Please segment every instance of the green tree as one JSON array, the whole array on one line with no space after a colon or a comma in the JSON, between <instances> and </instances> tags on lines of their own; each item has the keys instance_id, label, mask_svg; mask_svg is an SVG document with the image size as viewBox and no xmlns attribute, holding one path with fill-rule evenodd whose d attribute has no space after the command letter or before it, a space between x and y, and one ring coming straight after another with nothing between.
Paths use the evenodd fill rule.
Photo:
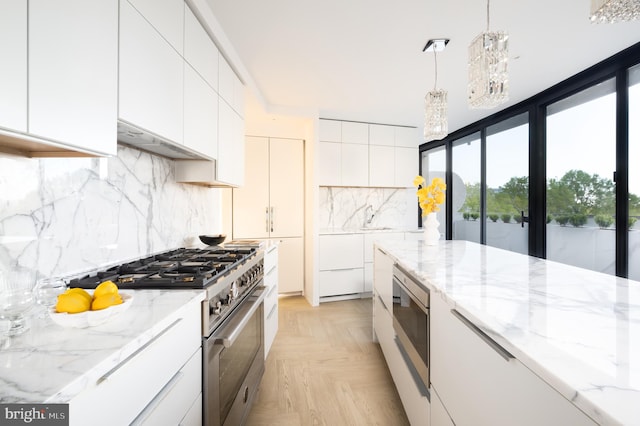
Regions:
<instances>
[{"instance_id":1,"label":"green tree","mask_svg":"<svg viewBox=\"0 0 640 426\"><path fill-rule=\"evenodd\" d=\"M528 196L529 188L528 177L524 176L525 177L513 177L506 183L502 186L496 196L503 211L512 213L514 212L519 213L528 210Z\"/></svg>"},{"instance_id":2,"label":"green tree","mask_svg":"<svg viewBox=\"0 0 640 426\"><path fill-rule=\"evenodd\" d=\"M615 211L615 185L610 179L602 178L596 174L591 175L581 170L570 170L559 180L551 179L548 184L547 201L548 213L555 215L565 215L582 214L586 215L611 214Z\"/></svg>"}]
</instances>

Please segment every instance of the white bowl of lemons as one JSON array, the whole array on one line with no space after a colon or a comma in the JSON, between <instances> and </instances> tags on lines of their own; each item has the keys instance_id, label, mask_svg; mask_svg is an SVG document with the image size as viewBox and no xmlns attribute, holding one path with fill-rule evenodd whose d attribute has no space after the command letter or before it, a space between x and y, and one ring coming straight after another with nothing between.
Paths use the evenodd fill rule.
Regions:
<instances>
[{"instance_id":1,"label":"white bowl of lemons","mask_svg":"<svg viewBox=\"0 0 640 426\"><path fill-rule=\"evenodd\" d=\"M104 323L115 316L125 311L131 306L133 299L133 294L120 292L115 284L111 281L105 281L96 287L92 294L83 289L77 288L71 288L59 295L56 305L49 312L50 316L55 323L64 327L85 328L99 325Z\"/></svg>"}]
</instances>

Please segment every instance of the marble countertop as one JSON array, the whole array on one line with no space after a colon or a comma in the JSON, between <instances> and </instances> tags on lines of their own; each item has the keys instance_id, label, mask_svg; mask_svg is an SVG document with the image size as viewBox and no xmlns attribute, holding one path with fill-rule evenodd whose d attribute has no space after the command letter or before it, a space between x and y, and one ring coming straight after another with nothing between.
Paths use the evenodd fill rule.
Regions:
<instances>
[{"instance_id":1,"label":"marble countertop","mask_svg":"<svg viewBox=\"0 0 640 426\"><path fill-rule=\"evenodd\" d=\"M422 228L413 228L409 229L403 228L379 227L374 227L368 228L364 227L364 228L347 229L341 228L326 228L320 229L319 234L322 235L354 234L373 233L382 233L405 232L422 232Z\"/></svg>"},{"instance_id":2,"label":"marble countertop","mask_svg":"<svg viewBox=\"0 0 640 426\"><path fill-rule=\"evenodd\" d=\"M33 318L30 330L3 343L0 353L0 402L66 403L79 393L152 339L180 316L183 309L197 308L206 294L201 290L131 290L122 292L134 295L131 307L102 325L82 329L62 327L39 315ZM34 307L35 312L40 307Z\"/></svg>"},{"instance_id":3,"label":"marble countertop","mask_svg":"<svg viewBox=\"0 0 640 426\"><path fill-rule=\"evenodd\" d=\"M583 411L600 424L640 425L640 282L625 279L464 241L440 241L438 246L428 247L422 241L386 240L375 244L419 278L431 291L431 297L440 297L466 317L511 353L521 362Z\"/></svg>"}]
</instances>

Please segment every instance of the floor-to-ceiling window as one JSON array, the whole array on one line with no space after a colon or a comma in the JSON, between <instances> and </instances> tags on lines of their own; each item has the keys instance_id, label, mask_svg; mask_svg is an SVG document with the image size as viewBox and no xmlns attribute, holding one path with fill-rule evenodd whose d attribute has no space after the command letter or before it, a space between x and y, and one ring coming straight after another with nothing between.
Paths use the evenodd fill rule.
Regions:
<instances>
[{"instance_id":1,"label":"floor-to-ceiling window","mask_svg":"<svg viewBox=\"0 0 640 426\"><path fill-rule=\"evenodd\" d=\"M523 216L528 217L529 203L529 133L528 114L524 113L491 126L487 127L486 136L486 244L516 252L528 254L528 223L522 221Z\"/></svg>"},{"instance_id":2,"label":"floor-to-ceiling window","mask_svg":"<svg viewBox=\"0 0 640 426\"><path fill-rule=\"evenodd\" d=\"M430 150L446 148L447 164L447 237L478 242L640 281L640 119L640 42L634 46L518 104L500 111L452 133L441 141L424 144L419 148L423 156Z\"/></svg>"},{"instance_id":3,"label":"floor-to-ceiling window","mask_svg":"<svg viewBox=\"0 0 640 426\"><path fill-rule=\"evenodd\" d=\"M438 177L445 180L446 166L446 147L443 145L422 153L421 164L422 175L426 180L428 184L433 178ZM441 232L444 232L446 228L446 211L444 206L440 206L440 209L437 213L437 219L441 225L440 228Z\"/></svg>"},{"instance_id":4,"label":"floor-to-ceiling window","mask_svg":"<svg viewBox=\"0 0 640 426\"><path fill-rule=\"evenodd\" d=\"M452 142L452 174L451 191L447 191L451 194L452 209L453 213L452 224L453 239L466 240L476 242L481 242L481 223L480 219L481 211L481 144L480 133L475 133Z\"/></svg>"},{"instance_id":5,"label":"floor-to-ceiling window","mask_svg":"<svg viewBox=\"0 0 640 426\"><path fill-rule=\"evenodd\" d=\"M611 79L547 106L546 135L547 210L548 220L546 232L547 246L547 258L556 261L611 274L615 273L616 226L615 221L615 185L613 178L616 167L616 110L615 79Z\"/></svg>"},{"instance_id":6,"label":"floor-to-ceiling window","mask_svg":"<svg viewBox=\"0 0 640 426\"><path fill-rule=\"evenodd\" d=\"M640 65L629 69L629 163L629 221L628 225L629 229L628 234L629 239L628 270L628 277L635 280L640 280L640 123L636 117L640 117Z\"/></svg>"}]
</instances>

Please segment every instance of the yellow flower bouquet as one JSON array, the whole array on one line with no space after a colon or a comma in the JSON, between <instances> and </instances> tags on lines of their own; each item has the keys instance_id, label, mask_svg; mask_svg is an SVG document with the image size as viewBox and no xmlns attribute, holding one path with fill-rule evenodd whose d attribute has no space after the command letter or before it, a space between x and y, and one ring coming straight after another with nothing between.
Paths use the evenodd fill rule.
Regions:
<instances>
[{"instance_id":1,"label":"yellow flower bouquet","mask_svg":"<svg viewBox=\"0 0 640 426\"><path fill-rule=\"evenodd\" d=\"M430 213L436 212L440 210L438 206L444 203L445 199L445 195L446 185L443 179L438 177L433 178L430 185L425 186L426 181L422 176L418 175L413 182L414 186L418 188L416 193L418 197L419 204L422 210L422 217L426 216Z\"/></svg>"}]
</instances>

